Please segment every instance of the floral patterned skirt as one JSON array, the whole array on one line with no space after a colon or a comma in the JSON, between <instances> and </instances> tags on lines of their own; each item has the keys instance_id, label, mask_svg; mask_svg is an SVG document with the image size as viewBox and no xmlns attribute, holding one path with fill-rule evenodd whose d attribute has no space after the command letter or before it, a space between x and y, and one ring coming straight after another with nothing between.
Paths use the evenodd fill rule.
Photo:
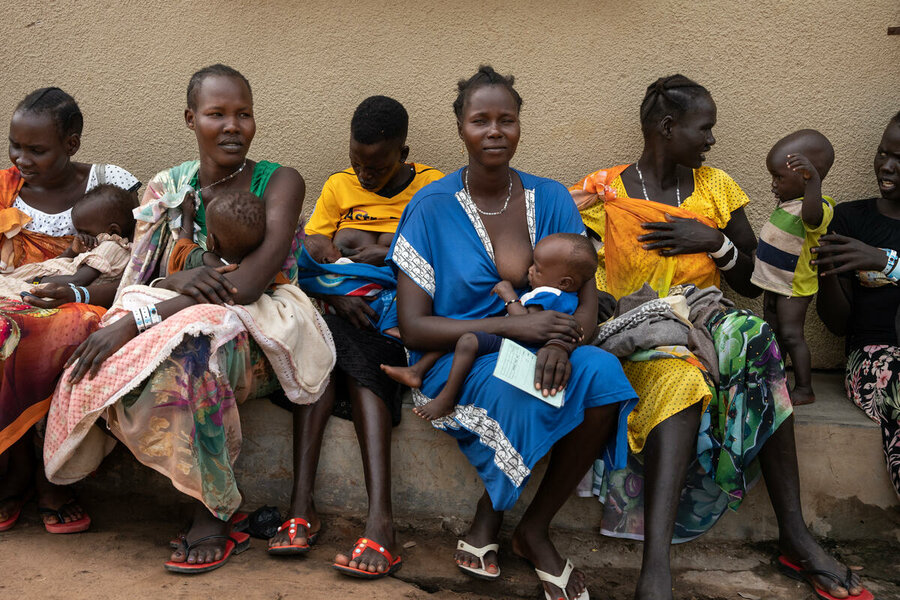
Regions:
<instances>
[{"instance_id":1,"label":"floral patterned skirt","mask_svg":"<svg viewBox=\"0 0 900 600\"><path fill-rule=\"evenodd\" d=\"M850 352L846 370L845 385L849 398L856 404L874 421L880 425L888 473L895 490L900 498L900 348L886 345L870 345Z\"/></svg>"},{"instance_id":2,"label":"floral patterned skirt","mask_svg":"<svg viewBox=\"0 0 900 600\"><path fill-rule=\"evenodd\" d=\"M689 468L677 511L673 543L688 541L708 531L728 509L736 510L761 473L756 457L766 441L792 412L782 359L769 324L749 311L732 309L720 312L706 323L717 349L720 380L717 386L707 377L710 399L702 414L696 449L696 459ZM599 459L594 465L594 492L605 503L600 531L606 535L633 539L644 539L644 499L643 454L630 452L626 468L610 472ZM664 414L655 405L682 401L671 389L654 388L656 392L642 395L635 411ZM632 359L672 363L672 357L679 358L696 370L702 370L695 358L687 352L653 350L637 352ZM635 382L635 389L652 389ZM651 408L641 408L642 403L653 404ZM698 396L696 403L706 401Z\"/></svg>"},{"instance_id":3,"label":"floral patterned skirt","mask_svg":"<svg viewBox=\"0 0 900 600\"><path fill-rule=\"evenodd\" d=\"M211 349L210 338L205 336L186 337L142 385L125 396L111 407L107 415L109 429L133 453L137 460L168 477L177 489L203 502L210 511L225 521L240 506L241 500L233 470L242 442L238 405L247 399L265 396L279 387L278 380L258 345L244 331L217 350L221 372L218 376L210 371Z\"/></svg>"}]
</instances>

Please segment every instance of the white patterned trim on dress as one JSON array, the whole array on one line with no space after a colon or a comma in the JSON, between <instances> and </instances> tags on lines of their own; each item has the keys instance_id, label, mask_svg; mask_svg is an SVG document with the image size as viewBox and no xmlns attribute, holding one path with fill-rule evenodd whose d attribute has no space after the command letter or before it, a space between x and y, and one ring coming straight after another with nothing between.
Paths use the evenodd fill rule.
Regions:
<instances>
[{"instance_id":1,"label":"white patterned trim on dress","mask_svg":"<svg viewBox=\"0 0 900 600\"><path fill-rule=\"evenodd\" d=\"M485 409L473 405L457 406L449 416L431 422L433 427L443 430L452 429L458 430L462 427L478 436L481 443L494 451L494 463L516 487L520 487L531 472L521 456L508 439L497 421L490 417ZM413 388L412 392L414 404L420 406L432 400L418 389Z\"/></svg>"},{"instance_id":2,"label":"white patterned trim on dress","mask_svg":"<svg viewBox=\"0 0 900 600\"><path fill-rule=\"evenodd\" d=\"M429 294L433 299L436 287L435 280L435 276L433 268L416 250L408 240L401 234L399 235L391 258L412 280Z\"/></svg>"},{"instance_id":3,"label":"white patterned trim on dress","mask_svg":"<svg viewBox=\"0 0 900 600\"><path fill-rule=\"evenodd\" d=\"M475 205L464 189L457 192L455 197L466 213L470 221L492 262L494 261L494 253L492 243Z\"/></svg>"},{"instance_id":4,"label":"white patterned trim on dress","mask_svg":"<svg viewBox=\"0 0 900 600\"><path fill-rule=\"evenodd\" d=\"M533 249L536 244L536 229L535 206L535 193L534 189L525 189L526 219L532 247Z\"/></svg>"}]
</instances>

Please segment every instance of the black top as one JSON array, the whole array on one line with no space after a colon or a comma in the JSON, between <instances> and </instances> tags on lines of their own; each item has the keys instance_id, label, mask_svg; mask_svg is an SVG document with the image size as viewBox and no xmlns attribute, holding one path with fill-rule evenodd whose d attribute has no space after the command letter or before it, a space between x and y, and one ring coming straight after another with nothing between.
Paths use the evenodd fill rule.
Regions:
<instances>
[{"instance_id":1,"label":"black top","mask_svg":"<svg viewBox=\"0 0 900 600\"><path fill-rule=\"evenodd\" d=\"M846 344L848 352L867 345L898 345L895 322L900 304L900 285L887 285L880 287L863 287L856 274L851 273L852 287L851 312L849 319ZM829 230L858 240L871 246L896 250L900 253L900 220L889 218L878 212L875 198L837 204Z\"/></svg>"}]
</instances>

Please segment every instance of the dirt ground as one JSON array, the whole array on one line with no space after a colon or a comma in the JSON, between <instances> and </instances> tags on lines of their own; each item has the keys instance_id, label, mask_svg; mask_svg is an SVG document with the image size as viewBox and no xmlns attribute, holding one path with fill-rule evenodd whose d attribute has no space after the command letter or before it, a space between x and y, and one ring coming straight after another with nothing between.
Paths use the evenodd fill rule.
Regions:
<instances>
[{"instance_id":1,"label":"dirt ground","mask_svg":"<svg viewBox=\"0 0 900 600\"><path fill-rule=\"evenodd\" d=\"M438 520L406 525L398 532L405 564L397 576L373 582L351 580L330 569L334 553L347 550L361 531L359 522L328 516L320 544L307 557L268 557L264 540L253 539L249 550L232 558L223 568L209 574L186 576L168 573L162 566L169 553L167 542L186 521L168 518L160 507L144 507L132 499L121 499L110 505L87 504L95 520L88 533L54 537L44 532L33 504L27 505L16 527L0 535L0 600L25 599L107 600L130 599L250 599L295 600L336 598L434 600L480 600L488 598L541 598L537 580L524 562L511 556L507 535L501 544L501 581L486 583L462 576L450 559L460 524ZM677 600L814 600L808 588L777 573L769 563L776 547L770 544L713 545L697 542L675 547L673 554ZM627 600L632 597L640 560L640 544L599 538L588 532L555 532L555 538L562 552L586 572L593 599ZM832 548L852 564L863 564L865 582L879 600L900 599L900 554L895 543L860 542Z\"/></svg>"}]
</instances>

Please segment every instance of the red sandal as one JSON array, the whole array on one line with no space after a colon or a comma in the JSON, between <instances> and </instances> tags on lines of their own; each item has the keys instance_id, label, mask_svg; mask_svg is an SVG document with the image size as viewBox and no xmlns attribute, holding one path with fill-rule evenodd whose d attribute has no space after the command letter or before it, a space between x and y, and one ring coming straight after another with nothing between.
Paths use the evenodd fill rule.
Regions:
<instances>
[{"instance_id":1,"label":"red sandal","mask_svg":"<svg viewBox=\"0 0 900 600\"><path fill-rule=\"evenodd\" d=\"M311 526L307 520L303 518L297 517L286 521L276 530L280 532L286 529L288 533L289 544L278 546L270 546L267 551L270 555L293 555L307 553L316 542L318 538L319 532L311 533ZM302 544L295 544L294 541L296 537L298 526L305 528L307 532L306 543Z\"/></svg>"},{"instance_id":2,"label":"red sandal","mask_svg":"<svg viewBox=\"0 0 900 600\"><path fill-rule=\"evenodd\" d=\"M229 535L211 535L203 537L189 544L185 536L181 538L181 545L184 549L185 559L194 547L214 539L226 539L225 550L221 559L208 563L194 563L167 561L163 566L169 571L184 574L197 574L212 571L222 566L228 561L232 554L239 554L250 547L249 535L245 533L233 533Z\"/></svg>"},{"instance_id":3,"label":"red sandal","mask_svg":"<svg viewBox=\"0 0 900 600\"><path fill-rule=\"evenodd\" d=\"M382 572L373 572L335 563L333 565L334 568L343 574L353 577L365 579L377 579L385 577L394 573L400 569L402 565L402 560L399 556L395 558L388 552L384 546L366 538L361 537L357 541L351 556L351 560L358 560L362 553L367 549L371 549L380 554L388 561L388 568Z\"/></svg>"},{"instance_id":4,"label":"red sandal","mask_svg":"<svg viewBox=\"0 0 900 600\"><path fill-rule=\"evenodd\" d=\"M839 600L818 586L813 580L813 576L823 576L832 580L849 591L852 571L848 567L846 575L842 578L836 574L825 570L803 569L790 561L786 556L782 555L777 560L779 569L787 576L798 581L804 582L811 586L817 597L823 600ZM864 588L862 592L857 596L848 595L844 600L874 600L873 594Z\"/></svg>"}]
</instances>

